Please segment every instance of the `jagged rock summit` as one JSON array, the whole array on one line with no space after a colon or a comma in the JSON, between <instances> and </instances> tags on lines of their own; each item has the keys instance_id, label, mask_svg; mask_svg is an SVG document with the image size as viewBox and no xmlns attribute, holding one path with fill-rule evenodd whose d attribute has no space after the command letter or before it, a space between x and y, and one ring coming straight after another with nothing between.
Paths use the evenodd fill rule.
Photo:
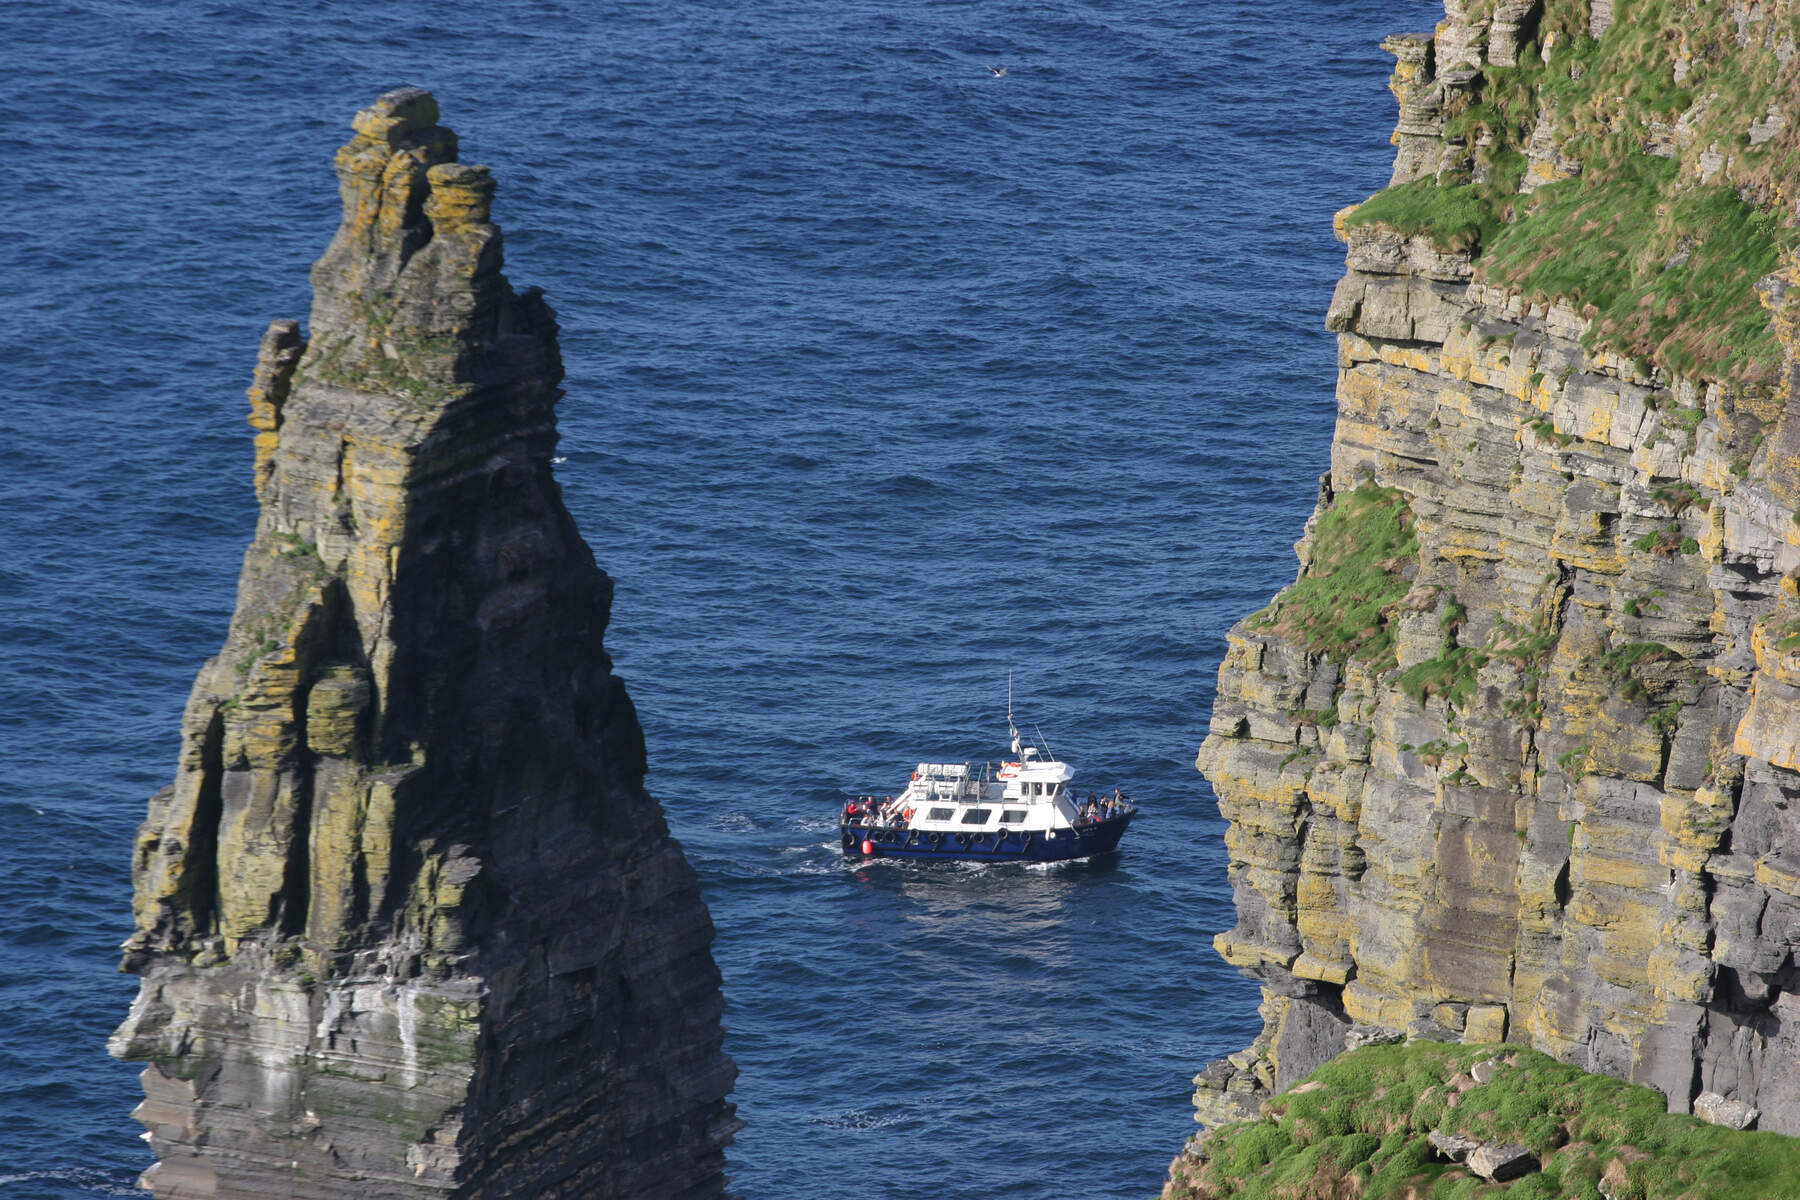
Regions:
<instances>
[{"instance_id":1,"label":"jagged rock summit","mask_svg":"<svg viewBox=\"0 0 1800 1200\"><path fill-rule=\"evenodd\" d=\"M516 294L505 280L488 170L463 164L428 91L389 92L354 118L355 137L336 155L344 222L311 275L316 293L307 337L292 320L270 326L250 391L259 516L224 649L201 669L186 709L177 780L152 799L134 851L135 926L123 963L143 984L111 1052L146 1063L141 1119L159 1160L145 1180L159 1197L721 1196L723 1150L737 1124L726 1098L736 1071L721 1049L721 991L696 878L642 782L646 755L635 711L602 646L612 590L564 509L551 467L561 372L554 315L536 290Z\"/></svg>"}]
</instances>

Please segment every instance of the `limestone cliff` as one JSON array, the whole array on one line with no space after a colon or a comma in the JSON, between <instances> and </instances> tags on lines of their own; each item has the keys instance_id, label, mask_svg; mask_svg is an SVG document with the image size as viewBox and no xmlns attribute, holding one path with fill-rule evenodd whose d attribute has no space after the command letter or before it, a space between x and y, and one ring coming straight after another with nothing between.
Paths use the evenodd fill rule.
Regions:
<instances>
[{"instance_id":1,"label":"limestone cliff","mask_svg":"<svg viewBox=\"0 0 1800 1200\"><path fill-rule=\"evenodd\" d=\"M561 374L555 317L538 292L508 286L486 168L463 165L430 93L405 88L355 115L353 139L336 156L344 221L312 275L315 298L308 329L278 320L265 336L250 395L260 516L224 649L201 669L186 709L176 782L153 797L134 852L135 924L124 967L142 976L140 995L110 1048L147 1064L140 1118L159 1159L146 1181L160 1197L718 1196L733 1121L711 926L692 872L642 783L646 751L633 707L602 646L612 590L564 509L551 469Z\"/></svg>"},{"instance_id":2,"label":"limestone cliff","mask_svg":"<svg viewBox=\"0 0 1800 1200\"><path fill-rule=\"evenodd\" d=\"M1339 336L1337 428L1295 584L1231 631L1209 733L1197 759L1223 809L1238 922L1215 947L1264 986L1264 1035L1196 1079L1198 1117L1208 1125L1240 1117L1347 1046L1399 1037L1525 1043L1569 1063L1655 1086L1682 1112L1708 1091L1760 1108L1762 1128L1800 1134L1800 440L1793 285L1800 23L1793 4L1694 0L1449 0L1437 31L1389 38L1401 111L1392 186L1337 220L1349 257L1327 319Z\"/></svg>"}]
</instances>

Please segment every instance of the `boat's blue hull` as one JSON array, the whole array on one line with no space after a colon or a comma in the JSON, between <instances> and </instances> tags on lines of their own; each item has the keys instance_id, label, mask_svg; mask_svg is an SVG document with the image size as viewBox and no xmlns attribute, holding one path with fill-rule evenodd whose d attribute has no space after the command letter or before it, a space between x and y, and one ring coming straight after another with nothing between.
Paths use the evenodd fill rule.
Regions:
<instances>
[{"instance_id":1,"label":"boat's blue hull","mask_svg":"<svg viewBox=\"0 0 1800 1200\"><path fill-rule=\"evenodd\" d=\"M1136 813L1129 812L1092 824L1054 831L1054 836L1041 832L1018 832L946 833L840 824L840 838L844 854L853 858L899 858L950 861L997 861L1050 862L1081 858L1113 851Z\"/></svg>"}]
</instances>

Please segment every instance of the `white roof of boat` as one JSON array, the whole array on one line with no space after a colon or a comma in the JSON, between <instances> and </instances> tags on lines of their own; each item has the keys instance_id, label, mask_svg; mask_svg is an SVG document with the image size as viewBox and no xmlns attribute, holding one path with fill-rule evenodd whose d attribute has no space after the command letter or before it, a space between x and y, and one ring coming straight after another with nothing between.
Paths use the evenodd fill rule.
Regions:
<instances>
[{"instance_id":1,"label":"white roof of boat","mask_svg":"<svg viewBox=\"0 0 1800 1200\"><path fill-rule=\"evenodd\" d=\"M969 768L967 763L930 763L920 762L915 773L920 777L957 779L967 777Z\"/></svg>"},{"instance_id":2,"label":"white roof of boat","mask_svg":"<svg viewBox=\"0 0 1800 1200\"><path fill-rule=\"evenodd\" d=\"M997 774L998 779L1010 779L1015 778L1031 781L1066 781L1074 778L1073 769L1066 763L1056 760L1027 760L1021 762L1005 761Z\"/></svg>"}]
</instances>

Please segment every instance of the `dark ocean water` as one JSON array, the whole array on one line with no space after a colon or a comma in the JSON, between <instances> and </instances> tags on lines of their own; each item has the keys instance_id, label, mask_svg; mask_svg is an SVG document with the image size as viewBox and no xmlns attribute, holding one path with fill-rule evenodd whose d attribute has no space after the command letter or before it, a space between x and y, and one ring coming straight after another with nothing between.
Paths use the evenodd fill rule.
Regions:
<instances>
[{"instance_id":1,"label":"dark ocean water","mask_svg":"<svg viewBox=\"0 0 1800 1200\"><path fill-rule=\"evenodd\" d=\"M129 920L128 846L146 797L172 773L178 716L196 667L221 641L253 512L243 392L266 321L307 312L306 273L337 221L330 158L357 106L402 82L433 87L470 160L494 167L513 282L544 285L561 315L568 372L561 479L580 526L619 586L609 643L648 728L654 790L700 871L717 924L742 1118L731 1169L751 1199L1148 1197L1191 1128L1189 1076L1255 1033L1255 992L1211 954L1209 936L1232 923L1216 806L1190 762L1204 731L1225 628L1285 582L1330 436L1334 348L1319 324L1341 262L1328 217L1385 182L1393 114L1378 37L1434 19L1433 3L879 3L695 4L498 0L485 4L12 0L0 9L0 144L8 266L0 306L0 1196L124 1195L148 1158L132 1121L137 1071L102 1052L136 985L113 969ZM846 866L831 836L844 792L897 790L914 761L995 757L1003 746L1007 671L1021 711L1092 786L1122 783L1146 812L1115 858L1049 869Z\"/></svg>"}]
</instances>

